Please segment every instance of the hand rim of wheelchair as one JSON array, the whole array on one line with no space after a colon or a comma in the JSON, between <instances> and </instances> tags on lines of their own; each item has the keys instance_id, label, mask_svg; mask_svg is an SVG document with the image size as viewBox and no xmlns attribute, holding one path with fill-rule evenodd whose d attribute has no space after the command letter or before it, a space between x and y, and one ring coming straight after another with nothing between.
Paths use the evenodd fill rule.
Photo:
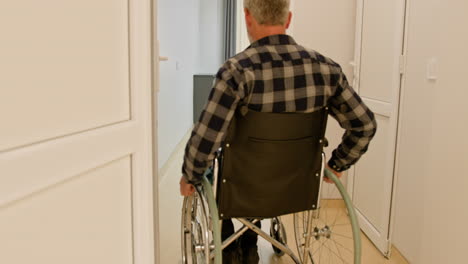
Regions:
<instances>
[{"instance_id":1,"label":"hand rim of wheelchair","mask_svg":"<svg viewBox=\"0 0 468 264\"><path fill-rule=\"evenodd\" d=\"M203 199L204 199L205 205L204 209L207 232L211 232L214 242L212 246L210 242L205 241L204 252L215 250L215 264L222 264L221 239L218 212L212 188L208 180L204 178L202 187L198 186L197 189L197 195ZM361 243L360 230L355 210L350 198L341 182L332 172L325 168L325 176L334 182L342 197L349 215L352 228L354 256L354 264L361 264ZM187 243L186 239L187 235L187 231L185 228L188 215L186 206L189 200L194 198L189 197L184 199L184 204L182 218L182 242L183 264L197 264L187 258ZM302 263L308 263L309 259L305 259L301 253L300 245L297 243L299 256ZM210 220L206 214L206 204L208 204L210 215L212 219ZM309 251L309 257L313 264L319 264L321 263L315 263ZM210 263L209 258L210 254L206 255L205 252L205 259L209 260L204 263ZM208 227L208 222L213 226L210 230ZM296 241L297 242L298 235L295 231ZM205 195L202 194L202 188L205 192ZM193 245L189 248L193 249Z\"/></svg>"},{"instance_id":2,"label":"hand rim of wheelchair","mask_svg":"<svg viewBox=\"0 0 468 264\"><path fill-rule=\"evenodd\" d=\"M219 216L211 184L205 176L202 183L196 187L196 191L194 195L189 197L185 197L183 203L181 227L182 225L182 235L181 239L182 249L182 264L198 264L197 252L203 252L204 263L211 263L210 261L213 250L214 252L214 264L222 264L222 258L220 226ZM205 233L205 238L209 238L201 245L193 245L192 235L193 217L192 210L194 209L193 205L196 200L201 200L202 227L203 225L206 230L200 232ZM194 253L196 260L194 263ZM210 240L210 234L212 239L213 241ZM190 229L186 228L190 225ZM211 214L207 214L208 211Z\"/></svg>"},{"instance_id":3,"label":"hand rim of wheelchair","mask_svg":"<svg viewBox=\"0 0 468 264\"><path fill-rule=\"evenodd\" d=\"M204 263L198 259L201 258L206 260L206 254L205 249L209 242L203 234L208 227L207 222L208 217L205 212L205 206L200 201L200 195L197 193L192 196L184 199L184 210L182 218L182 236L181 240L182 246L182 256L184 264L189 264Z\"/></svg>"},{"instance_id":4,"label":"hand rim of wheelchair","mask_svg":"<svg viewBox=\"0 0 468 264\"><path fill-rule=\"evenodd\" d=\"M325 177L329 178L335 185L343 199L346 211L350 222L349 225L351 229L353 245L352 244L353 262L344 261L343 259L340 263L348 263L361 264L361 237L360 229L355 209L348 194L347 193L345 188L336 175L329 170L325 168ZM304 232L300 232L298 227L300 215L308 213L310 217L314 213L321 213L315 209L314 211L302 212L294 214L294 225L295 237L297 248L301 262L306 263L309 261L313 264L320 264L314 256L314 253L318 255L318 252L307 251L308 258L304 261L304 249L303 251L304 244L302 240L304 237ZM333 227L332 227L322 221L322 227L318 228L311 225L313 231L311 235L311 239L330 239L333 235ZM336 254L336 258L340 257L341 253ZM335 246L339 252L338 245Z\"/></svg>"}]
</instances>

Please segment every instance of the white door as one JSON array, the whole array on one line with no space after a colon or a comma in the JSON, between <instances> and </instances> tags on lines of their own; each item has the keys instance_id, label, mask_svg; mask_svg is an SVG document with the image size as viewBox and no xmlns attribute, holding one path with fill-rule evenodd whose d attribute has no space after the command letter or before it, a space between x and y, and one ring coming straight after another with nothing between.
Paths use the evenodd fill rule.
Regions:
<instances>
[{"instance_id":1,"label":"white door","mask_svg":"<svg viewBox=\"0 0 468 264\"><path fill-rule=\"evenodd\" d=\"M17 264L84 264L150 264L154 264L152 166L152 127L151 6L151 0L44 0L1 0L0 5L0 242L0 263Z\"/></svg>"},{"instance_id":2,"label":"white door","mask_svg":"<svg viewBox=\"0 0 468 264\"><path fill-rule=\"evenodd\" d=\"M403 51L404 37L406 0L389 1L383 0L358 0L357 17L356 74L354 85L365 102L375 113L378 124L378 132L370 147L369 151L354 168L348 185L358 212L362 229L383 254L388 254L390 244L389 240L393 185L396 142L397 136L400 87L404 62Z\"/></svg>"}]
</instances>

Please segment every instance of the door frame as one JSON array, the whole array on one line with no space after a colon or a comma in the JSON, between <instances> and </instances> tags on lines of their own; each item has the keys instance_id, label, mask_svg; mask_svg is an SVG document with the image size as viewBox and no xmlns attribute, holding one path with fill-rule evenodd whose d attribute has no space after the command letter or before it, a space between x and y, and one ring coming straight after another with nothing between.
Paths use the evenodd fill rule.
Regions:
<instances>
[{"instance_id":1,"label":"door frame","mask_svg":"<svg viewBox=\"0 0 468 264\"><path fill-rule=\"evenodd\" d=\"M400 150L401 144L401 132L402 123L401 114L403 111L403 106L402 102L404 98L405 94L406 82L406 71L408 44L408 39L409 25L408 21L410 12L410 4L411 0L405 0L405 14L403 30L403 36L402 55L400 63L400 67L401 77L399 98L398 105L399 103L397 126L397 134L395 150L395 157L393 177L392 196L391 202L390 221L388 238L389 242L387 257L391 256L393 247L392 243L395 224L396 200L396 192L398 184L399 174L398 176Z\"/></svg>"},{"instance_id":2,"label":"door frame","mask_svg":"<svg viewBox=\"0 0 468 264\"><path fill-rule=\"evenodd\" d=\"M152 160L153 180L152 184L153 196L153 217L154 221L153 226L153 234L154 246L153 244L154 264L160 264L160 245L159 222L159 176L158 153L158 105L159 79L159 65L160 59L158 30L158 0L150 0L151 20L150 19L151 27L150 26L151 34L151 70L152 76L151 80L152 116Z\"/></svg>"},{"instance_id":3,"label":"door frame","mask_svg":"<svg viewBox=\"0 0 468 264\"><path fill-rule=\"evenodd\" d=\"M355 36L354 59L355 60L350 63L353 67L353 82L352 86L359 94L360 80L360 70L361 56L362 38L363 16L363 0L357 0L356 5L356 22L355 29L356 27ZM347 191L352 198L354 193L354 167L348 171L347 176L348 176L347 181Z\"/></svg>"},{"instance_id":4,"label":"door frame","mask_svg":"<svg viewBox=\"0 0 468 264\"><path fill-rule=\"evenodd\" d=\"M145 111L139 111L139 115L132 118L142 126L143 135L141 150L149 155L142 156L134 155L134 159L140 159L141 165L141 171L136 171L132 165L133 172L140 176L132 183L133 187L133 223L134 241L133 245L134 253L134 263L155 263L155 242L158 238L154 236L157 231L158 218L155 217L154 207L157 206L158 191L154 189L154 179L158 172L153 170L155 157L153 157L155 140L153 132L155 130L153 125L155 116L154 118L152 111L154 107L153 96L154 84L153 86L154 67L152 58L153 52L153 0L129 0L130 26L130 40L134 39L134 46L130 45L131 55L131 66L132 76L135 76L132 85L140 88L133 90L139 93L132 100L132 113L136 111L138 105L144 105Z\"/></svg>"},{"instance_id":5,"label":"door frame","mask_svg":"<svg viewBox=\"0 0 468 264\"><path fill-rule=\"evenodd\" d=\"M389 222L386 237L386 241L377 241L377 237L373 237L369 229L373 229L372 225L367 227L362 225L365 218L358 210L358 217L361 223L361 228L375 246L387 257L391 255L393 227L394 226L395 198L395 193L397 182L397 177L396 173L398 153L398 145L400 137L400 122L399 114L401 110L401 99L403 95L404 73L405 60L406 56L407 36L407 32L408 4L409 0L400 0L397 12L402 16L398 21L395 40L397 45L401 45L401 49L395 51L395 58L399 58L399 68L394 75L393 79L395 83L399 83L399 89L394 88L392 91L392 100L391 115L396 117L390 122L390 130L395 132L395 137L390 144L395 146L391 151L390 156L394 157L392 185L389 202L390 203ZM355 48L354 75L353 86L359 94L360 91L361 71L361 56L364 19L364 0L357 0L356 11L356 31ZM355 191L354 177L356 176L356 168L354 167L348 172L348 182L347 189L353 199Z\"/></svg>"}]
</instances>

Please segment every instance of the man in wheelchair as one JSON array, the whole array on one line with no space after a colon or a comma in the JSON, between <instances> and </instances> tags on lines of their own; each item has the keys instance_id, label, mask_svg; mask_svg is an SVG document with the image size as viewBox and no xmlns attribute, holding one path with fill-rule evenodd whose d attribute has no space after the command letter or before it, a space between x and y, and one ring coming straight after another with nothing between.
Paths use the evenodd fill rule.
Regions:
<instances>
[{"instance_id":1,"label":"man in wheelchair","mask_svg":"<svg viewBox=\"0 0 468 264\"><path fill-rule=\"evenodd\" d=\"M266 218L299 211L318 201L307 198L303 206L291 201L303 200L303 196L286 191L309 183L303 179L292 182L293 175L319 174L321 149L325 143L324 135L327 115L334 117L345 131L341 144L334 150L326 165L338 178L367 151L370 142L376 132L376 122L373 114L349 84L341 68L337 63L315 51L304 48L285 32L291 23L290 0L244 0L246 23L251 44L247 49L226 61L218 72L206 106L194 128L186 147L180 189L182 196L192 196L196 190L194 186L200 183L207 169L211 166L214 159L224 153L227 162L221 162L220 194L217 199L220 204L220 215L223 220L222 229L223 240L235 232L230 217L240 217L243 211L229 204L223 207L225 195L247 206L257 206L258 215L242 215L248 218ZM223 251L223 263L258 263L257 242L257 232L247 231ZM272 197L281 195L281 199L274 202L275 211L269 211L270 204L263 203L263 193ZM253 182L240 182L242 177L252 180L263 187L261 193L249 189ZM302 162L304 155L318 160ZM235 153L234 146L243 150ZM307 169L296 172L301 166ZM247 196L252 202L244 201ZM268 175L263 178L256 175Z\"/></svg>"}]
</instances>

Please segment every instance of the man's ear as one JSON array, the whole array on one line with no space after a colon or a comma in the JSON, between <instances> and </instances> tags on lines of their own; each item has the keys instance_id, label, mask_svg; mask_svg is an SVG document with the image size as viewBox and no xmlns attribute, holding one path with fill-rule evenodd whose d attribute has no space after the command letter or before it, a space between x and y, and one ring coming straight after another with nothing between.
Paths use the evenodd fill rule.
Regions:
<instances>
[{"instance_id":1,"label":"man's ear","mask_svg":"<svg viewBox=\"0 0 468 264\"><path fill-rule=\"evenodd\" d=\"M249 27L251 27L253 21L252 20L252 16L250 12L247 8L244 8L245 17L246 25Z\"/></svg>"},{"instance_id":2,"label":"man's ear","mask_svg":"<svg viewBox=\"0 0 468 264\"><path fill-rule=\"evenodd\" d=\"M286 29L289 29L292 19L292 12L289 12L289 13L286 25Z\"/></svg>"}]
</instances>

